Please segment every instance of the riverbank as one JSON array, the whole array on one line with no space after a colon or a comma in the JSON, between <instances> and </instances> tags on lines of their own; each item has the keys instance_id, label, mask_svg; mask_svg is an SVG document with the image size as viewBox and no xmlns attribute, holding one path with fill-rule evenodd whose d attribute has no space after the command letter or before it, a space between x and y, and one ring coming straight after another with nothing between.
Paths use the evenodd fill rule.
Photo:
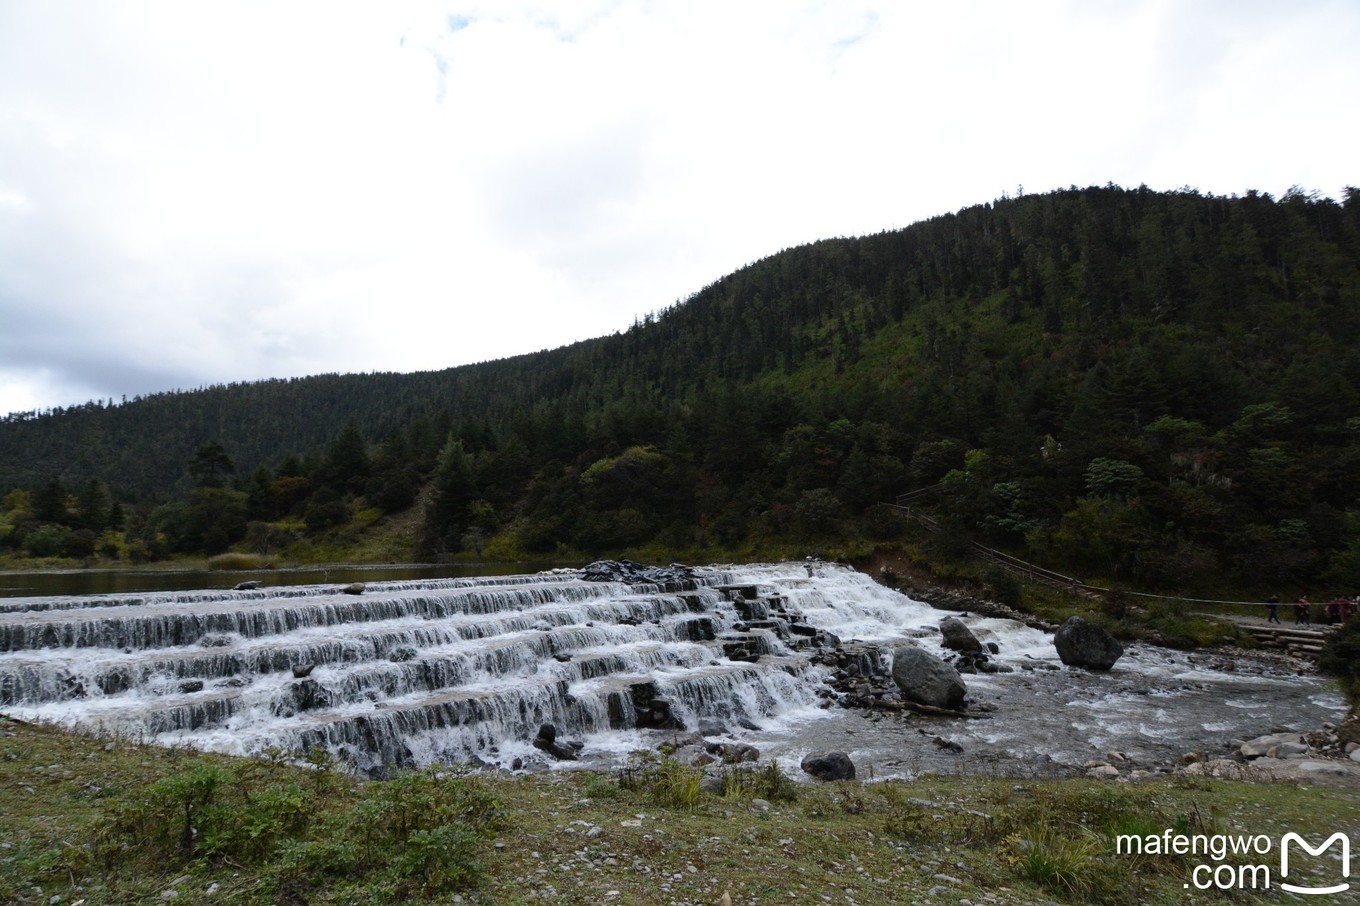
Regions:
<instances>
[{"instance_id":1,"label":"riverbank","mask_svg":"<svg viewBox=\"0 0 1360 906\"><path fill-rule=\"evenodd\" d=\"M1251 860L1170 854L1134 856L1117 851L1119 835L1159 835L1168 827L1183 835L1264 837L1275 843L1288 831L1318 842L1338 831L1359 835L1360 790L1291 783L1250 783L1182 775L1126 784L1082 780L1021 782L985 777L927 777L912 783L792 783L767 770L737 774L722 795L702 793L683 770L661 766L620 773L478 774L408 782L364 782L334 771L83 737L0 719L0 787L6 819L0 832L0 900L17 904L175 902L227 904L392 902L681 904L833 902L1110 903L1186 903L1188 886L1213 877L1195 868L1260 862L1279 872L1279 851ZM1295 854L1290 881L1335 883L1335 861ZM463 817L440 823L440 805L463 808ZM404 812L385 790L415 796ZM1227 895L1209 888L1194 900L1214 902Z\"/></svg>"}]
</instances>

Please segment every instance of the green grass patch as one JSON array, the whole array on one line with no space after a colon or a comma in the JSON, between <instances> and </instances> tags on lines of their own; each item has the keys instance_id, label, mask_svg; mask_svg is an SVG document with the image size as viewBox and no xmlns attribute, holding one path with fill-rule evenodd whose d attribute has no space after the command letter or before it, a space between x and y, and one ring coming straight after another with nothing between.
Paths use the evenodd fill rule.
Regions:
<instances>
[{"instance_id":1,"label":"green grass patch","mask_svg":"<svg viewBox=\"0 0 1360 906\"><path fill-rule=\"evenodd\" d=\"M463 902L475 906L612 902L633 904L718 903L724 893L743 906L825 901L872 903L995 901L1010 904L1183 904L1195 857L1118 853L1115 838L1164 832L1280 835L1290 830L1319 841L1337 830L1360 834L1360 790L1169 777L1136 784L973 777L926 777L913 782L795 783L771 765L729 767L722 790L695 790L698 771L654 757L634 776L583 771L522 776L423 771L379 781L360 781L321 755L302 765L281 755L246 760L83 737L0 720L0 902L31 905L84 900L87 906L173 901L235 905ZM1248 892L1234 901L1266 900Z\"/></svg>"}]
</instances>

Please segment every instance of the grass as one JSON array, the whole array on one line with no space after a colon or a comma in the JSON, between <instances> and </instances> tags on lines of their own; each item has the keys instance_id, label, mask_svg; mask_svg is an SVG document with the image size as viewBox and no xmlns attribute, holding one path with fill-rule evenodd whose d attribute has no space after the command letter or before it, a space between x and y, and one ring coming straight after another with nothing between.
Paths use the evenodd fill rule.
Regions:
<instances>
[{"instance_id":1,"label":"grass","mask_svg":"<svg viewBox=\"0 0 1360 906\"><path fill-rule=\"evenodd\" d=\"M267 569L274 568L272 559L254 553L228 552L210 557L207 562L207 569L215 571L245 571Z\"/></svg>"},{"instance_id":2,"label":"grass","mask_svg":"<svg viewBox=\"0 0 1360 906\"><path fill-rule=\"evenodd\" d=\"M462 903L502 906L549 903L716 904L726 892L734 904L950 902L1164 904L1187 903L1186 880L1195 858L1117 855L1113 835L1161 832L1271 834L1292 830L1318 840L1336 830L1360 831L1360 790L1167 778L1135 785L1081 780L1039 782L987 777L925 778L909 783L794 783L771 766L733 768L720 792L697 791L697 772L665 759L643 759L639 771L610 774L581 771L528 776L419 772L380 782L359 781L320 756L303 766L283 757L240 759L86 737L0 720L0 902L113 904L173 901L223 904Z\"/></svg>"}]
</instances>

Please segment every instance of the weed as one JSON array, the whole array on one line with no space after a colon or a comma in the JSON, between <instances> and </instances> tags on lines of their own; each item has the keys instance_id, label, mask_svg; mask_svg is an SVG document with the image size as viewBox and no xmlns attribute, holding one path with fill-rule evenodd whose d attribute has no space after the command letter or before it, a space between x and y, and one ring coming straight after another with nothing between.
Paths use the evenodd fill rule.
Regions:
<instances>
[{"instance_id":1,"label":"weed","mask_svg":"<svg viewBox=\"0 0 1360 906\"><path fill-rule=\"evenodd\" d=\"M1073 837L1063 836L1046 827L1042 827L1028 834L1011 836L1005 841L1008 858L1021 876L1060 896L1082 902L1097 898L1104 899L1109 890L1109 875L1102 859L1100 841L1090 833Z\"/></svg>"},{"instance_id":2,"label":"weed","mask_svg":"<svg viewBox=\"0 0 1360 906\"><path fill-rule=\"evenodd\" d=\"M620 785L625 789L639 790L647 793L656 804L668 807L693 810L702 797L702 773L697 769L683 764L669 757L658 758L650 752L636 752L630 759L629 763L620 774Z\"/></svg>"},{"instance_id":3,"label":"weed","mask_svg":"<svg viewBox=\"0 0 1360 906\"><path fill-rule=\"evenodd\" d=\"M781 770L776 762L771 761L760 767L734 766L723 773L724 784L721 796L728 799L747 800L758 798L773 802L777 801L792 802L798 798L799 785Z\"/></svg>"}]
</instances>

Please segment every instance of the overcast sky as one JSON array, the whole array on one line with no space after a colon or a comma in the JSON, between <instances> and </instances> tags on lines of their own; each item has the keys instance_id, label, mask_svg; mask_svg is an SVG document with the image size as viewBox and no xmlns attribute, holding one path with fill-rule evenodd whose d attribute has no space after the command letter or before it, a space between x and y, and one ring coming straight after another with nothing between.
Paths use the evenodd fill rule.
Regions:
<instances>
[{"instance_id":1,"label":"overcast sky","mask_svg":"<svg viewBox=\"0 0 1360 906\"><path fill-rule=\"evenodd\" d=\"M1351 0L1128 0L1124 2L723 2L363 3L0 0L0 413L214 384L329 372L427 370L530 352L620 330L753 260L816 239L878 232L1017 192L1096 184L1279 195L1295 185L1333 197L1360 180L1360 5Z\"/></svg>"}]
</instances>

